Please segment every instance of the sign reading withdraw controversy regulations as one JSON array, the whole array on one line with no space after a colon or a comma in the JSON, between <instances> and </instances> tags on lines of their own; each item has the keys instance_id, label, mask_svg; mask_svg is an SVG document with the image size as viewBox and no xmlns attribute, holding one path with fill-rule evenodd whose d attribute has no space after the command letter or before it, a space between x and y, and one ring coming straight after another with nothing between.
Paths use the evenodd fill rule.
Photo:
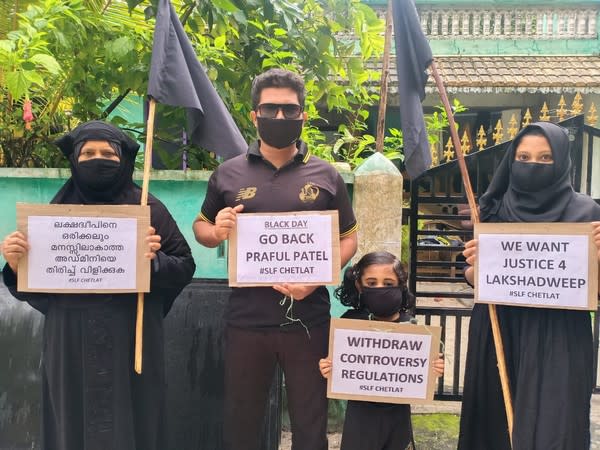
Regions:
<instances>
[{"instance_id":1,"label":"sign reading withdraw controversy regulations","mask_svg":"<svg viewBox=\"0 0 600 450\"><path fill-rule=\"evenodd\" d=\"M432 364L438 356L440 328L436 327L388 322L345 319L331 319L329 356L332 361L332 371L328 381L328 398L371 401L391 403L417 403L433 400L435 380Z\"/></svg>"}]
</instances>

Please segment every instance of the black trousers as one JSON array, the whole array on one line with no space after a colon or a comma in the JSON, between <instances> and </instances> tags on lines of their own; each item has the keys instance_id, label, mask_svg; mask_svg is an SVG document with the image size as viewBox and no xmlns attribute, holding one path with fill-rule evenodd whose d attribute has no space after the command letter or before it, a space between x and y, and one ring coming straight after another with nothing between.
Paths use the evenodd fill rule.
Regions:
<instances>
[{"instance_id":1,"label":"black trousers","mask_svg":"<svg viewBox=\"0 0 600 450\"><path fill-rule=\"evenodd\" d=\"M411 420L410 404L387 404L357 401L348 401L340 450L403 450L414 449L414 445Z\"/></svg>"},{"instance_id":2,"label":"black trousers","mask_svg":"<svg viewBox=\"0 0 600 450\"><path fill-rule=\"evenodd\" d=\"M310 339L304 329L285 331L277 329L260 330L235 328L230 326L226 327L225 360L225 386L224 441L226 450L259 450L259 444L268 394L277 364L281 365L284 375L292 433L292 450L327 450L327 412L326 381L319 372L318 361L328 354L329 323L310 329Z\"/></svg>"}]
</instances>

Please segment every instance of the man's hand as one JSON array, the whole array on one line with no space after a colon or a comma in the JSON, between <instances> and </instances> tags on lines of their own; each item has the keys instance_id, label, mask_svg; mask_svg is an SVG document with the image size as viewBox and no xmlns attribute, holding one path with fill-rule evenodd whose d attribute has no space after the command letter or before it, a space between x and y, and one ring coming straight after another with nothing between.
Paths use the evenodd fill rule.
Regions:
<instances>
[{"instance_id":1,"label":"man's hand","mask_svg":"<svg viewBox=\"0 0 600 450\"><path fill-rule=\"evenodd\" d=\"M15 274L17 273L19 260L26 254L29 249L29 245L24 235L19 230L7 235L0 245L3 257L7 262L9 266Z\"/></svg>"},{"instance_id":2,"label":"man's hand","mask_svg":"<svg viewBox=\"0 0 600 450\"><path fill-rule=\"evenodd\" d=\"M241 203L233 208L227 207L219 211L215 219L215 225L213 230L214 236L219 242L223 241L229 238L229 234L235 226L237 222L237 213L240 213L244 207Z\"/></svg>"},{"instance_id":3,"label":"man's hand","mask_svg":"<svg viewBox=\"0 0 600 450\"><path fill-rule=\"evenodd\" d=\"M311 285L307 285L288 283L282 284L276 284L272 288L283 294L296 300L302 300L314 292L318 286Z\"/></svg>"}]
</instances>

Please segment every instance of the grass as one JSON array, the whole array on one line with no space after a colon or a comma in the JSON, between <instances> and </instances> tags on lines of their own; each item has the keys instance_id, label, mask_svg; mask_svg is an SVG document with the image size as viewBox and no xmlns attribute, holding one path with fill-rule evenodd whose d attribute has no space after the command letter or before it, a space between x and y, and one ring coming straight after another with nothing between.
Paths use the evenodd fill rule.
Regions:
<instances>
[{"instance_id":1,"label":"grass","mask_svg":"<svg viewBox=\"0 0 600 450\"><path fill-rule=\"evenodd\" d=\"M412 421L416 447L419 449L428 449L445 450L456 449L458 438L460 416L454 414L442 413L433 413L431 414L412 414Z\"/></svg>"}]
</instances>

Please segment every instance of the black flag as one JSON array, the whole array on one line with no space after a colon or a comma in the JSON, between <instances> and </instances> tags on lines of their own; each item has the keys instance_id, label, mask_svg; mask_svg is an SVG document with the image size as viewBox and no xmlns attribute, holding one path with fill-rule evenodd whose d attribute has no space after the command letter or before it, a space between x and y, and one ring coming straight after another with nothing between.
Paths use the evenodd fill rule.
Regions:
<instances>
[{"instance_id":1,"label":"black flag","mask_svg":"<svg viewBox=\"0 0 600 450\"><path fill-rule=\"evenodd\" d=\"M405 158L404 163L411 180L417 177L431 166L431 156L421 103L425 96L425 86L428 76L426 71L433 59L430 47L421 28L419 18L413 0L393 0L393 17L396 53L396 65L400 103L401 124Z\"/></svg>"},{"instance_id":2,"label":"black flag","mask_svg":"<svg viewBox=\"0 0 600 450\"><path fill-rule=\"evenodd\" d=\"M246 152L247 144L230 114L208 77L198 59L176 13L169 0L159 0L155 26L153 47L148 88L148 95L160 103L186 108L191 141L201 147L225 158L229 158Z\"/></svg>"}]
</instances>

